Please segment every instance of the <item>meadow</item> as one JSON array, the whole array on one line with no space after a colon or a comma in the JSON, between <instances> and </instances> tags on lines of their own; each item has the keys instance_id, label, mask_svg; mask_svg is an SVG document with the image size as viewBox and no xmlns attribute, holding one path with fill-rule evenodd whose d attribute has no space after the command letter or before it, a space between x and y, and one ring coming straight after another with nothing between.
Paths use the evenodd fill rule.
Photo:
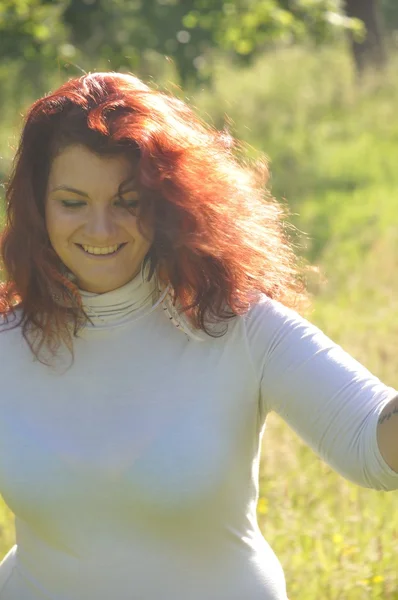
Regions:
<instances>
[{"instance_id":1,"label":"meadow","mask_svg":"<svg viewBox=\"0 0 398 600\"><path fill-rule=\"evenodd\" d=\"M249 144L248 153L254 157L261 151L269 157L271 173L270 185L275 196L290 207L292 221L297 229L293 239L298 252L314 266L308 273L308 286L312 295L312 308L307 317L390 386L398 387L396 351L398 336L398 50L391 48L391 63L385 74L373 74L357 85L348 54L343 46L289 48L263 56L253 67L240 70L220 60L211 90L187 91L187 97L206 118L221 128L227 122L232 133ZM281 561L285 572L290 600L398 600L398 529L397 492L383 493L361 488L345 480L325 465L276 415L270 414L262 445L258 517L261 530ZM9 97L1 120L0 150L4 173L11 155L17 117ZM0 504L0 557L12 545L14 538L11 512Z\"/></svg>"}]
</instances>

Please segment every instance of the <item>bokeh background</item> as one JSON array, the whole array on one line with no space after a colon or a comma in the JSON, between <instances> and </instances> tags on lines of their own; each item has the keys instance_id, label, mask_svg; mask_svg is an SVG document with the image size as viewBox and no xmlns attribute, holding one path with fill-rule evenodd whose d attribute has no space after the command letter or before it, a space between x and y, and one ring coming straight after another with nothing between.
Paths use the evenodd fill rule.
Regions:
<instances>
[{"instance_id":1,"label":"bokeh background","mask_svg":"<svg viewBox=\"0 0 398 600\"><path fill-rule=\"evenodd\" d=\"M34 99L60 85L65 79L91 71L109 70L133 72L152 85L171 92L188 101L207 121L244 141L249 159L264 154L270 159L272 193L290 208L297 252L314 266L308 271L308 286L314 298L309 318L389 385L397 387L398 299L398 0L15 0L0 0L0 180L5 183L17 143L24 111ZM278 418L271 414L263 442L258 513L260 528L284 565L290 600L327 600L398 599L398 492L384 493L363 489L343 480L313 454ZM6 506L0 502L0 558L14 542L13 518Z\"/></svg>"}]
</instances>

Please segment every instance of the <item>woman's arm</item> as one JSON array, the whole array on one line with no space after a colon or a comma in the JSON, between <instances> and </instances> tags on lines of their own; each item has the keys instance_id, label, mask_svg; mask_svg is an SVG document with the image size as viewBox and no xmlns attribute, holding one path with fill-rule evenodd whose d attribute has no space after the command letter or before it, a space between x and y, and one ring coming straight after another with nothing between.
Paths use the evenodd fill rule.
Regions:
<instances>
[{"instance_id":1,"label":"woman's arm","mask_svg":"<svg viewBox=\"0 0 398 600\"><path fill-rule=\"evenodd\" d=\"M383 383L315 326L291 310L277 302L266 299L246 316L246 328L247 340L253 363L260 382L260 412L263 420L270 411L275 412L329 465L349 480L365 487L387 490L398 489L397 448L398 414L378 423L382 413L388 414L387 406L398 396L397 390ZM380 449L378 443L378 433L380 440Z\"/></svg>"},{"instance_id":2,"label":"woman's arm","mask_svg":"<svg viewBox=\"0 0 398 600\"><path fill-rule=\"evenodd\" d=\"M391 469L398 473L398 396L390 401L383 409L378 420L377 429L377 441L382 456Z\"/></svg>"}]
</instances>

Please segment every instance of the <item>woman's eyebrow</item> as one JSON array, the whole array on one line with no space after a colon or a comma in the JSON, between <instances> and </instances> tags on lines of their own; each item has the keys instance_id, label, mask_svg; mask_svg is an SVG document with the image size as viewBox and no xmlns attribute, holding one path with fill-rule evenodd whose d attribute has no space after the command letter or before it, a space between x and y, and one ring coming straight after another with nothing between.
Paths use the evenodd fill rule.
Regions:
<instances>
[{"instance_id":1,"label":"woman's eyebrow","mask_svg":"<svg viewBox=\"0 0 398 600\"><path fill-rule=\"evenodd\" d=\"M50 190L50 193L57 191L66 191L79 195L83 197L89 198L89 195L85 192L81 190L79 190L70 186L64 185L59 185ZM129 192L133 192L136 191L136 190L133 184L129 184L126 188L121 190L121 194L125 194ZM117 192L114 196L115 198L119 196L119 192Z\"/></svg>"},{"instance_id":2,"label":"woman's eyebrow","mask_svg":"<svg viewBox=\"0 0 398 600\"><path fill-rule=\"evenodd\" d=\"M52 189L51 192L54 192L60 190L67 191L84 197L89 198L88 194L82 191L72 187L64 185L59 185Z\"/></svg>"}]
</instances>

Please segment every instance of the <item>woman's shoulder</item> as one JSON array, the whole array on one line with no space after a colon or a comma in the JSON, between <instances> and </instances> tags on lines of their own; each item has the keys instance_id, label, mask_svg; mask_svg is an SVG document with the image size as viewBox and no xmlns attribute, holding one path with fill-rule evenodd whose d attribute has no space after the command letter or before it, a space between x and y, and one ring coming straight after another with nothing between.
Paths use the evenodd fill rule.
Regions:
<instances>
[{"instance_id":1,"label":"woman's shoulder","mask_svg":"<svg viewBox=\"0 0 398 600\"><path fill-rule=\"evenodd\" d=\"M253 331L259 328L263 330L272 330L284 327L295 326L295 324L300 324L306 326L314 327L300 312L292 307L288 307L281 302L264 295L262 295L257 303L253 305L250 309L244 316L246 327L249 331Z\"/></svg>"},{"instance_id":2,"label":"woman's shoulder","mask_svg":"<svg viewBox=\"0 0 398 600\"><path fill-rule=\"evenodd\" d=\"M326 336L320 329L294 308L286 306L281 302L263 295L259 302L254 305L243 317L247 343L253 355L258 355L264 357L277 354L291 348L296 348L297 350L307 343L309 339L316 339L321 345L326 342Z\"/></svg>"}]
</instances>

